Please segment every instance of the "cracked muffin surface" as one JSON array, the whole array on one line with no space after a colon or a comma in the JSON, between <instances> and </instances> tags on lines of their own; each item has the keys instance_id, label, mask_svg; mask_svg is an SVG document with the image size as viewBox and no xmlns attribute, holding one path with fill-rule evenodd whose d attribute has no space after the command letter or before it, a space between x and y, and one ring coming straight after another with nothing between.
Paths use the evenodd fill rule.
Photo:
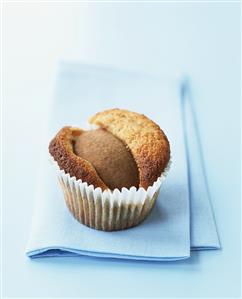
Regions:
<instances>
[{"instance_id":1,"label":"cracked muffin surface","mask_svg":"<svg viewBox=\"0 0 242 299\"><path fill-rule=\"evenodd\" d=\"M75 153L80 157L88 161L93 165L101 179L105 182L109 189L113 190L117 187L120 191L124 187L129 188L133 186L137 188L139 187L139 179L137 166L129 150L122 141L106 130L100 128L98 129L84 132L77 138L73 148Z\"/></svg>"},{"instance_id":2,"label":"cracked muffin surface","mask_svg":"<svg viewBox=\"0 0 242 299\"><path fill-rule=\"evenodd\" d=\"M71 127L65 127L60 130L50 143L49 148L50 153L61 169L73 176L96 187L100 187L102 190L118 188L120 190L124 187L129 188L133 186L137 188L142 186L145 190L154 183L166 168L170 158L170 148L168 140L166 136L159 126L145 116L137 113L126 110L118 109L111 109L96 114L90 119L90 123L99 126L99 129L87 131Z\"/></svg>"},{"instance_id":3,"label":"cracked muffin surface","mask_svg":"<svg viewBox=\"0 0 242 299\"><path fill-rule=\"evenodd\" d=\"M89 119L90 123L97 125L107 130L122 140L129 148L137 164L139 175L139 186L146 189L155 182L165 169L168 164L170 157L170 149L169 142L165 134L157 124L144 115L126 110L118 109L112 109L98 113Z\"/></svg>"}]
</instances>

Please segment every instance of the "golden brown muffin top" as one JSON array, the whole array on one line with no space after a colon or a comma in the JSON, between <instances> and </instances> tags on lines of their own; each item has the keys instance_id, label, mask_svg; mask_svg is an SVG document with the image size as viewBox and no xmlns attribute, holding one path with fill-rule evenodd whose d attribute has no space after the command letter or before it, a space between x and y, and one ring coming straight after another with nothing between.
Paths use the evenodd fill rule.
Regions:
<instances>
[{"instance_id":1,"label":"golden brown muffin top","mask_svg":"<svg viewBox=\"0 0 242 299\"><path fill-rule=\"evenodd\" d=\"M61 129L50 143L49 147L49 151L61 169L73 176L96 187L100 187L102 190L125 187L129 188L132 185L146 189L153 184L162 173L166 167L170 158L170 149L168 139L158 125L143 115L125 110L117 109L113 109L98 113L90 119L90 123L97 125L106 130L84 131L77 128L65 127ZM122 172L121 178L116 174L118 171ZM120 153L115 156L115 152ZM103 145L100 147L100 141ZM137 183L137 175L139 178ZM114 167L111 166L113 162Z\"/></svg>"},{"instance_id":2,"label":"golden brown muffin top","mask_svg":"<svg viewBox=\"0 0 242 299\"><path fill-rule=\"evenodd\" d=\"M157 124L145 116L137 113L119 109L112 109L98 113L89 119L90 123L94 124L106 129L125 143L130 150L137 164L139 172L140 186L146 189L153 184L165 169L170 159L170 146L167 137Z\"/></svg>"},{"instance_id":3,"label":"golden brown muffin top","mask_svg":"<svg viewBox=\"0 0 242 299\"><path fill-rule=\"evenodd\" d=\"M61 169L65 171L65 173L69 173L71 177L76 177L76 179L81 179L82 181L94 186L99 187L103 190L108 188L98 175L95 169L92 164L88 161L83 159L75 154L73 148L73 143L75 140L83 131L77 128L67 126L62 128L52 140L49 145L49 151L50 153Z\"/></svg>"}]
</instances>

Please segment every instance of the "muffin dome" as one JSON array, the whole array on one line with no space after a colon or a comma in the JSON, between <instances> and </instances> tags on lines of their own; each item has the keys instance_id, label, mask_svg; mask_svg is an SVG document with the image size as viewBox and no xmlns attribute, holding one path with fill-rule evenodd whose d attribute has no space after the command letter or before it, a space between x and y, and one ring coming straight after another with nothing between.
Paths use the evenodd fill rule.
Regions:
<instances>
[{"instance_id":1,"label":"muffin dome","mask_svg":"<svg viewBox=\"0 0 242 299\"><path fill-rule=\"evenodd\" d=\"M129 188L133 186L147 188L155 182L165 169L170 158L170 148L168 140L166 136L159 126L145 116L137 113L119 109L111 109L96 114L89 120L91 124L97 125L99 128L95 130L87 131L71 127L65 127L60 130L50 143L49 148L50 153L61 169L73 176L95 187L100 187L102 190L119 188L120 190L124 187Z\"/></svg>"}]
</instances>

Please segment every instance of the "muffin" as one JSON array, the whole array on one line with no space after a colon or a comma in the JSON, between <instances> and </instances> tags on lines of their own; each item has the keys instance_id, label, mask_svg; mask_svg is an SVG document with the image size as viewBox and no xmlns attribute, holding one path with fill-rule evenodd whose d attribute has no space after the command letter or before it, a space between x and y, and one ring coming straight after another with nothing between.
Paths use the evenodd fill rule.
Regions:
<instances>
[{"instance_id":1,"label":"muffin","mask_svg":"<svg viewBox=\"0 0 242 299\"><path fill-rule=\"evenodd\" d=\"M89 119L90 124L95 125L96 129L86 131L78 128L67 126L62 128L51 141L49 145L49 152L56 168L67 206L75 218L80 222L90 227L101 230L108 231L125 229L139 224L150 212L153 207L170 160L170 148L168 139L159 126L145 116L137 113L119 109L112 109L98 113Z\"/></svg>"}]
</instances>

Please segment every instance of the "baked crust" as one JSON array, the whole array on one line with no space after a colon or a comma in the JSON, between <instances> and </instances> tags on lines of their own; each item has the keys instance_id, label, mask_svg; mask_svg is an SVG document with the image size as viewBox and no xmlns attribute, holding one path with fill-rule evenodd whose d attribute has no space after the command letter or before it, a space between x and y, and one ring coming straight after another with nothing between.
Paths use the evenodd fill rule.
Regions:
<instances>
[{"instance_id":1,"label":"baked crust","mask_svg":"<svg viewBox=\"0 0 242 299\"><path fill-rule=\"evenodd\" d=\"M121 140L130 151L137 165L139 176L139 187L146 189L153 184L162 173L168 164L170 157L170 149L169 142L166 136L159 126L145 116L137 113L119 109L111 109L98 113L89 119L90 123L105 129ZM75 177L90 185L94 185L95 188L100 187L103 191L109 188L100 177L92 164L88 161L78 156L74 153L73 144L78 136L84 131L74 127L67 126L62 128L52 140L49 145L49 152L62 170Z\"/></svg>"},{"instance_id":2,"label":"baked crust","mask_svg":"<svg viewBox=\"0 0 242 299\"><path fill-rule=\"evenodd\" d=\"M139 180L140 178L139 186L146 189L153 184L162 173L168 164L170 157L170 149L169 142L166 136L159 126L144 115L120 109L111 109L98 113L89 119L89 123L97 125L105 129L123 141L131 152L135 161L136 161L139 173Z\"/></svg>"},{"instance_id":3,"label":"baked crust","mask_svg":"<svg viewBox=\"0 0 242 299\"><path fill-rule=\"evenodd\" d=\"M50 153L61 169L65 171L65 173L69 173L71 177L75 176L77 180L80 179L84 182L94 185L95 187L99 187L103 190L108 189L108 188L98 175L95 169L90 162L76 155L73 150L73 143L76 137L78 137L83 131L77 128L67 126L62 128L52 140L49 145L49 151Z\"/></svg>"}]
</instances>

